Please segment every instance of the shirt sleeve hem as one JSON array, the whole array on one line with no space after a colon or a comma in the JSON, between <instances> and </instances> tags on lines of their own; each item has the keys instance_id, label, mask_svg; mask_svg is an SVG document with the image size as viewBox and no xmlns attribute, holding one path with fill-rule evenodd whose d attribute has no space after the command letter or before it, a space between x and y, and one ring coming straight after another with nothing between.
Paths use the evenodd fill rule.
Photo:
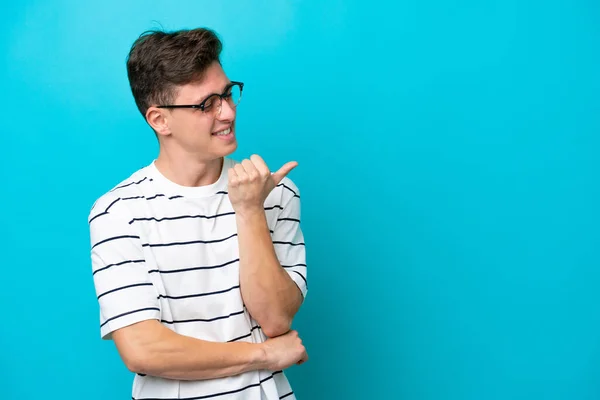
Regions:
<instances>
[{"instance_id":1,"label":"shirt sleeve hem","mask_svg":"<svg viewBox=\"0 0 600 400\"><path fill-rule=\"evenodd\" d=\"M157 310L145 310L120 317L113 320L101 326L100 332L102 340L112 340L112 333L117 330L134 324L142 321L155 319L160 321L160 312Z\"/></svg>"},{"instance_id":2,"label":"shirt sleeve hem","mask_svg":"<svg viewBox=\"0 0 600 400\"><path fill-rule=\"evenodd\" d=\"M303 299L306 297L308 290L307 285L303 278L297 272L286 270L286 271L290 277L296 284L302 293Z\"/></svg>"}]
</instances>

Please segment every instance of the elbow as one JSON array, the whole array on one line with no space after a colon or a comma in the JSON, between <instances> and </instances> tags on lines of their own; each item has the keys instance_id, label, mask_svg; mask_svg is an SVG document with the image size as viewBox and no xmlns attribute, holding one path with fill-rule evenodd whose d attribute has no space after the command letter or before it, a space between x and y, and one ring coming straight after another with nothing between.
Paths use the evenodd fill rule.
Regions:
<instances>
[{"instance_id":1,"label":"elbow","mask_svg":"<svg viewBox=\"0 0 600 400\"><path fill-rule=\"evenodd\" d=\"M113 333L113 339L123 362L127 369L132 372L144 375L154 375L159 366L154 350L156 347L154 344L162 340L162 328L169 332L170 331L154 321L144 321L118 330Z\"/></svg>"},{"instance_id":2,"label":"elbow","mask_svg":"<svg viewBox=\"0 0 600 400\"><path fill-rule=\"evenodd\" d=\"M156 368L154 360L148 348L138 343L129 342L126 346L122 345L117 347L119 351L122 360L126 368L131 372L143 375L154 375Z\"/></svg>"},{"instance_id":3,"label":"elbow","mask_svg":"<svg viewBox=\"0 0 600 400\"><path fill-rule=\"evenodd\" d=\"M151 367L148 359L141 354L141 352L131 352L128 354L124 354L122 357L123 362L128 370L134 373L145 375L149 374L152 368Z\"/></svg>"},{"instance_id":4,"label":"elbow","mask_svg":"<svg viewBox=\"0 0 600 400\"><path fill-rule=\"evenodd\" d=\"M282 335L290 331L291 327L291 320L287 318L279 318L260 325L263 332L267 337L272 338Z\"/></svg>"}]
</instances>

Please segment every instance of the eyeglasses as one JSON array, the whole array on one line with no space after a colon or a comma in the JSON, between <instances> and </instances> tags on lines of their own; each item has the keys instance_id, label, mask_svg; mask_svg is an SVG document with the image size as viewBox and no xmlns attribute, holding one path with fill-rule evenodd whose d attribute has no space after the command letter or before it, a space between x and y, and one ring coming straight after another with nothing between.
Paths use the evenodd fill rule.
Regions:
<instances>
[{"instance_id":1,"label":"eyeglasses","mask_svg":"<svg viewBox=\"0 0 600 400\"><path fill-rule=\"evenodd\" d=\"M159 105L158 108L185 108L200 109L202 112L209 113L215 116L220 114L222 107L222 100L225 99L232 108L235 108L241 100L244 83L240 82L232 81L225 89L222 94L211 94L199 104L187 105Z\"/></svg>"}]
</instances>

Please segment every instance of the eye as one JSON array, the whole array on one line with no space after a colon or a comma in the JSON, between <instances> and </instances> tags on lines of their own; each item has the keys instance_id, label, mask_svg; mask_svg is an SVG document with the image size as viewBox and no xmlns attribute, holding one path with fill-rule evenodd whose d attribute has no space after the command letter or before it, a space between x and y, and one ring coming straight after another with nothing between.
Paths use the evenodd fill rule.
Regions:
<instances>
[{"instance_id":1,"label":"eye","mask_svg":"<svg viewBox=\"0 0 600 400\"><path fill-rule=\"evenodd\" d=\"M204 101L204 109L205 111L209 110L214 106L216 99L216 97L215 96L211 96Z\"/></svg>"}]
</instances>

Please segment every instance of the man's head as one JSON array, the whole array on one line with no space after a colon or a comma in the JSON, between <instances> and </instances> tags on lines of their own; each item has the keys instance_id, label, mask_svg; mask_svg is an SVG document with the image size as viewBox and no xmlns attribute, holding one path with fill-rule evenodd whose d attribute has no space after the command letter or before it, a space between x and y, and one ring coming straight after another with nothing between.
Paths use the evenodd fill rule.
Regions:
<instances>
[{"instance_id":1,"label":"man's head","mask_svg":"<svg viewBox=\"0 0 600 400\"><path fill-rule=\"evenodd\" d=\"M236 149L235 128L236 105L241 96L242 84L231 82L221 67L220 58L222 43L214 32L208 29L201 28L192 30L183 30L172 32L152 31L146 32L139 37L132 46L127 61L127 72L134 99L139 110L156 133L162 148L186 153L199 160L207 161L230 154ZM216 135L228 129L232 131L227 135Z\"/></svg>"}]
</instances>

